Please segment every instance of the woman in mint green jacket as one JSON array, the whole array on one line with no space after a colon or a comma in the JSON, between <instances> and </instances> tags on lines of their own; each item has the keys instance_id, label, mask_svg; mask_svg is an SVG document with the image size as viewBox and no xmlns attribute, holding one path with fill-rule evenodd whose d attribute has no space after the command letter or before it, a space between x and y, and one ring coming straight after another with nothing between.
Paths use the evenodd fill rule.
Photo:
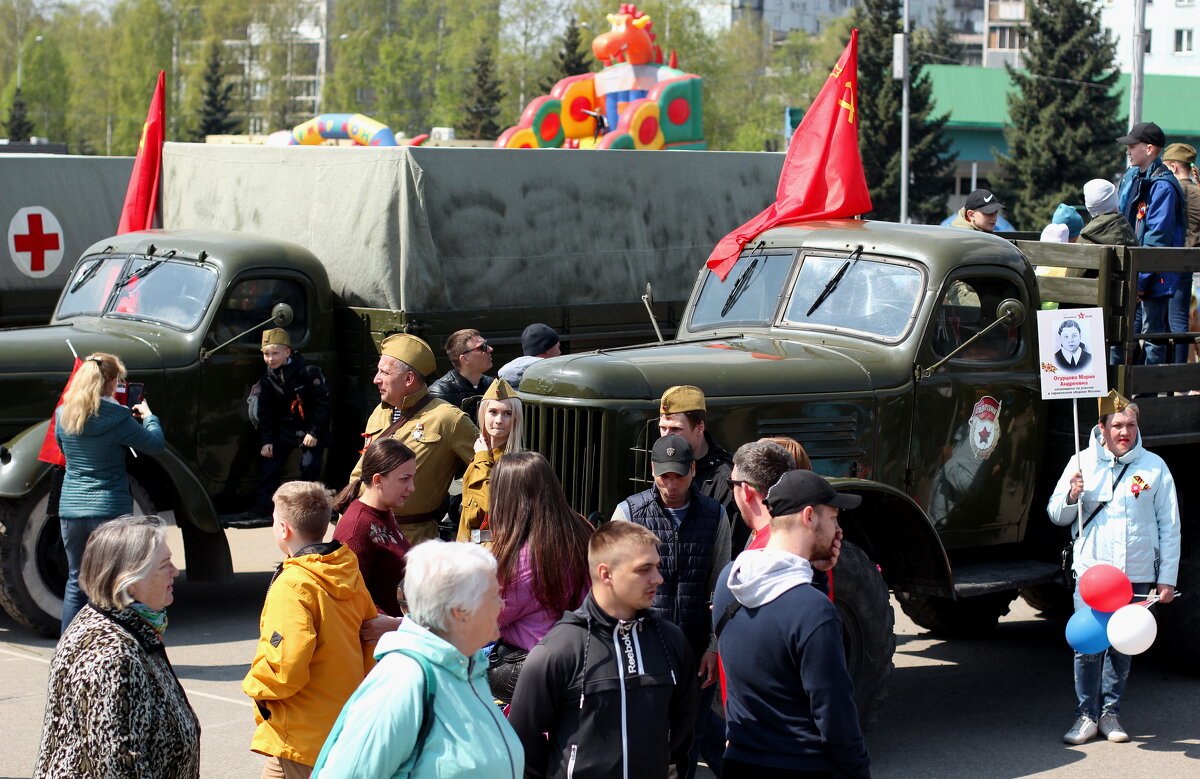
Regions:
<instances>
[{"instance_id":1,"label":"woman in mint green jacket","mask_svg":"<svg viewBox=\"0 0 1200 779\"><path fill-rule=\"evenodd\" d=\"M397 630L382 635L375 652L377 664L345 705L318 758L312 776L316 779L386 779L392 777L442 779L485 777L492 779L520 779L524 772L522 745L491 696L486 675L488 660L483 648L498 638L497 620L503 604L498 591L495 560L488 551L474 544L428 541L408 551L403 589L410 610Z\"/></svg>"}]
</instances>

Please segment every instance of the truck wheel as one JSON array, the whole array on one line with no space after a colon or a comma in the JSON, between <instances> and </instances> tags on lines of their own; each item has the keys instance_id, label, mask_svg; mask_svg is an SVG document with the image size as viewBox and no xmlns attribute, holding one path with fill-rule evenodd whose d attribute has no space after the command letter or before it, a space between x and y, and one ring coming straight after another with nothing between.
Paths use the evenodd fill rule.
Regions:
<instances>
[{"instance_id":1,"label":"truck wheel","mask_svg":"<svg viewBox=\"0 0 1200 779\"><path fill-rule=\"evenodd\" d=\"M894 669L893 658L895 647L894 614L890 603L888 589L875 563L856 545L845 542L838 563L834 571L834 586L835 604L841 617L848 670L855 686L855 700L862 728L867 729L876 721Z\"/></svg>"},{"instance_id":2,"label":"truck wheel","mask_svg":"<svg viewBox=\"0 0 1200 779\"><path fill-rule=\"evenodd\" d=\"M1028 605L1045 617L1057 620L1067 620L1072 616L1074 609L1072 592L1063 585L1048 583L1019 589L1019 593Z\"/></svg>"},{"instance_id":3,"label":"truck wheel","mask_svg":"<svg viewBox=\"0 0 1200 779\"><path fill-rule=\"evenodd\" d=\"M903 592L895 593L904 613L918 625L938 634L949 637L968 637L977 636L994 628L1001 617L1008 613L1011 603L1017 595L1017 591L1013 590L954 600L942 597Z\"/></svg>"},{"instance_id":4,"label":"truck wheel","mask_svg":"<svg viewBox=\"0 0 1200 779\"><path fill-rule=\"evenodd\" d=\"M53 638L59 636L63 597L68 570L66 558L57 521L49 520L46 513L49 493L49 479L44 479L30 493L20 499L0 500L0 520L4 531L0 536L0 604L13 620L43 636ZM146 490L130 478L130 486L136 513L153 513L153 505Z\"/></svg>"},{"instance_id":5,"label":"truck wheel","mask_svg":"<svg viewBox=\"0 0 1200 779\"><path fill-rule=\"evenodd\" d=\"M1196 657L1200 650L1200 598L1192 597L1192 593L1200 593L1200 543L1185 544L1181 554L1176 588L1187 595L1167 604L1159 604L1154 607L1159 624L1159 634L1155 642L1155 653L1164 659L1172 669L1193 675L1197 674Z\"/></svg>"}]
</instances>

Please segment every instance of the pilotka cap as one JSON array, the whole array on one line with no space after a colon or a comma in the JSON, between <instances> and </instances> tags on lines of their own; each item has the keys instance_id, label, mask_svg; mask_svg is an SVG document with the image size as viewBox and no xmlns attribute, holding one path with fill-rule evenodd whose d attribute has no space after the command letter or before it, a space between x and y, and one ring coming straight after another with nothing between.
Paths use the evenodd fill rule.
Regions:
<instances>
[{"instance_id":1,"label":"pilotka cap","mask_svg":"<svg viewBox=\"0 0 1200 779\"><path fill-rule=\"evenodd\" d=\"M679 385L668 388L663 394L660 401L660 414L666 414L681 413L691 411L705 411L706 409L704 393L697 387L689 385Z\"/></svg>"},{"instance_id":2,"label":"pilotka cap","mask_svg":"<svg viewBox=\"0 0 1200 779\"><path fill-rule=\"evenodd\" d=\"M1110 390L1110 393L1106 396L1098 398L1098 411L1100 417L1123 412L1131 403L1131 401L1118 393L1116 390Z\"/></svg>"},{"instance_id":3,"label":"pilotka cap","mask_svg":"<svg viewBox=\"0 0 1200 779\"><path fill-rule=\"evenodd\" d=\"M768 490L765 500L769 512L772 517L779 517L798 513L808 506L827 505L842 509L853 509L860 505L862 497L837 492L823 477L811 471L805 470L793 470L787 472Z\"/></svg>"},{"instance_id":4,"label":"pilotka cap","mask_svg":"<svg viewBox=\"0 0 1200 779\"><path fill-rule=\"evenodd\" d=\"M497 378L489 385L488 389L482 396L482 400L491 400L502 401L519 398L513 390L511 386L507 381Z\"/></svg>"},{"instance_id":5,"label":"pilotka cap","mask_svg":"<svg viewBox=\"0 0 1200 779\"><path fill-rule=\"evenodd\" d=\"M291 348L290 338L286 330L282 328L273 328L263 332L262 337L261 349L265 349L268 345L279 345Z\"/></svg>"},{"instance_id":6,"label":"pilotka cap","mask_svg":"<svg viewBox=\"0 0 1200 779\"><path fill-rule=\"evenodd\" d=\"M381 344L381 353L399 360L403 361L424 377L428 377L435 371L436 365L434 354L426 342L418 337L408 334L396 334L384 339Z\"/></svg>"}]
</instances>

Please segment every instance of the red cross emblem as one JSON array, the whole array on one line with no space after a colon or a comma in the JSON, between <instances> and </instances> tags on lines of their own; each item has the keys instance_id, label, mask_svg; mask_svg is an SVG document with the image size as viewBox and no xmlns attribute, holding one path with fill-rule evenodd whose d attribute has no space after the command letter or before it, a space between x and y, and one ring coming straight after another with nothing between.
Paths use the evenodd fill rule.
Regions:
<instances>
[{"instance_id":1,"label":"red cross emblem","mask_svg":"<svg viewBox=\"0 0 1200 779\"><path fill-rule=\"evenodd\" d=\"M8 233L10 254L18 269L26 275L37 278L49 275L60 265L63 254L63 238L61 226L56 218L49 210L39 206L21 208L11 220Z\"/></svg>"}]
</instances>

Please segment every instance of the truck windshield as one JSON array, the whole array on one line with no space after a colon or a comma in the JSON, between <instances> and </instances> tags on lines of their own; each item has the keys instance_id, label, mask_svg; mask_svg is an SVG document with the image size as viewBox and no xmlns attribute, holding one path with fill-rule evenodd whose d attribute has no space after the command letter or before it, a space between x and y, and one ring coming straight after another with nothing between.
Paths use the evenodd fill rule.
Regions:
<instances>
[{"instance_id":1,"label":"truck windshield","mask_svg":"<svg viewBox=\"0 0 1200 779\"><path fill-rule=\"evenodd\" d=\"M835 256L812 254L802 255L800 272L789 294L787 284L795 254L770 254L745 252L722 283L714 274L707 274L691 316L690 328L694 330L732 325L769 325L774 322L780 298L787 295L787 303L781 324L796 327L814 326L852 331L887 340L897 340L906 334L922 295L923 274L915 265L864 258L860 254Z\"/></svg>"},{"instance_id":2,"label":"truck windshield","mask_svg":"<svg viewBox=\"0 0 1200 779\"><path fill-rule=\"evenodd\" d=\"M106 316L157 321L181 330L192 330L198 325L208 307L218 280L215 269L187 261L173 261L162 258L139 256L134 258L108 257L84 260L78 267L59 306L56 318L62 319L81 314L102 314Z\"/></svg>"},{"instance_id":3,"label":"truck windshield","mask_svg":"<svg viewBox=\"0 0 1200 779\"><path fill-rule=\"evenodd\" d=\"M690 326L694 329L720 326L733 323L767 325L772 321L788 275L791 269L794 253L770 254L745 252L723 282L714 274L708 273L692 314Z\"/></svg>"},{"instance_id":4,"label":"truck windshield","mask_svg":"<svg viewBox=\"0 0 1200 779\"><path fill-rule=\"evenodd\" d=\"M920 299L922 287L922 274L916 267L898 263L844 256L808 255L802 258L801 270L793 288L784 317L784 325L817 326L855 331L888 340L898 339L906 333Z\"/></svg>"}]
</instances>

